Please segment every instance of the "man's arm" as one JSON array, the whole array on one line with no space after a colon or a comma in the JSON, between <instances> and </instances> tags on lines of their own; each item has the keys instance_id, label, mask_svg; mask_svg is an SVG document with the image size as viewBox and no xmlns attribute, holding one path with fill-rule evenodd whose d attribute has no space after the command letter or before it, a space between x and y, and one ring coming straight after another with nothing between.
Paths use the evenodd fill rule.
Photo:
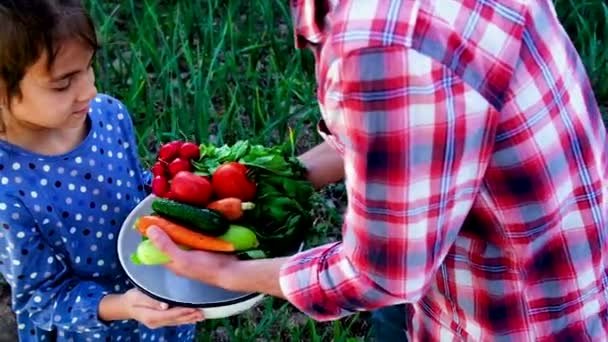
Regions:
<instances>
[{"instance_id":1,"label":"man's arm","mask_svg":"<svg viewBox=\"0 0 608 342\"><path fill-rule=\"evenodd\" d=\"M348 205L344 219L342 243L334 243L301 253L287 260L281 268L279 281L283 295L300 310L318 320L332 320L354 312L420 300L424 294L458 235L462 224L473 203L491 156L498 114L485 99L444 65L414 50L396 46L361 49L352 53L331 65L325 90L325 115L336 124L335 134L344 144L345 183L348 195Z\"/></svg>"},{"instance_id":2,"label":"man's arm","mask_svg":"<svg viewBox=\"0 0 608 342\"><path fill-rule=\"evenodd\" d=\"M315 188L318 189L326 185L340 181L344 178L344 167L343 160L339 153L332 147L327 142L323 142L299 156L299 159L308 171L308 178Z\"/></svg>"}]
</instances>

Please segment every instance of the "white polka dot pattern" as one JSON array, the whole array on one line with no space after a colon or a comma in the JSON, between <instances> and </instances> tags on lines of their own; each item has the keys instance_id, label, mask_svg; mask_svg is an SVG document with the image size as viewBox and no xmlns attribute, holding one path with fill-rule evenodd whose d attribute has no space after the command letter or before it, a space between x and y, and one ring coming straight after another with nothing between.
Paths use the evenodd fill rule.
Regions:
<instances>
[{"instance_id":1,"label":"white polka dot pattern","mask_svg":"<svg viewBox=\"0 0 608 342\"><path fill-rule=\"evenodd\" d=\"M57 329L57 341L194 341L194 325L150 330L134 321L101 322L97 316L98 301L108 293L121 293L132 287L118 265L115 239L122 222L131 209L147 195L145 183L149 182L149 175L144 175L139 164L131 121L119 101L101 94L90 105L91 132L75 150L63 156L45 157L16 151L15 147L0 140L0 182L3 190L0 194L0 271L12 287L15 294L19 336L21 341L34 341L53 340L48 330Z\"/></svg>"}]
</instances>

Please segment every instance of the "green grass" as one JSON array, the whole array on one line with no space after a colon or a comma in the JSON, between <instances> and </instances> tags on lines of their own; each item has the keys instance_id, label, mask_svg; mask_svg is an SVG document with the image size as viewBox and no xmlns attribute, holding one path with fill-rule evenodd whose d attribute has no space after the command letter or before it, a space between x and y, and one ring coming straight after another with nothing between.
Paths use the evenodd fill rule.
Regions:
<instances>
[{"instance_id":1,"label":"green grass","mask_svg":"<svg viewBox=\"0 0 608 342\"><path fill-rule=\"evenodd\" d=\"M108 89L122 97L137 119L143 156L149 158L156 141L164 141L178 136L203 142L231 143L238 138L254 139L264 143L276 143L284 138L289 123L293 123L296 132L300 132L318 116L314 96L314 84L311 79L313 65L311 55L294 51L291 39L291 27L283 20L290 14L286 1L261 1L253 5L243 1L143 1L125 0L121 1L93 1L92 10L98 23L105 48L99 53L100 68L105 71L99 78L100 89Z\"/></svg>"},{"instance_id":2,"label":"green grass","mask_svg":"<svg viewBox=\"0 0 608 342\"><path fill-rule=\"evenodd\" d=\"M585 65L597 99L602 109L608 109L608 49L605 48L608 43L608 7L608 3L601 0L555 0L556 9L564 27L569 34L580 55L582 60Z\"/></svg>"},{"instance_id":3,"label":"green grass","mask_svg":"<svg viewBox=\"0 0 608 342\"><path fill-rule=\"evenodd\" d=\"M164 0L88 0L88 4L98 25L103 45L96 67L100 91L111 93L124 101L134 116L137 128L140 153L146 165L152 160L159 142L180 138L202 142L229 143L244 138L267 144L282 142L291 126L299 139L298 147L300 152L320 141L313 128L320 113L315 100L314 66L311 53L294 50L288 1L212 0L169 1ZM200 341L298 341L349 341L368 339L367 313L330 323L317 323L305 317L284 301L268 299L256 309L236 317L200 324ZM608 32L608 10L601 0L556 0L558 11L588 70L598 99L602 106L608 106L608 50L600 37ZM342 184L323 189L314 205L318 220L309 239L310 246L338 238L345 193Z\"/></svg>"}]
</instances>

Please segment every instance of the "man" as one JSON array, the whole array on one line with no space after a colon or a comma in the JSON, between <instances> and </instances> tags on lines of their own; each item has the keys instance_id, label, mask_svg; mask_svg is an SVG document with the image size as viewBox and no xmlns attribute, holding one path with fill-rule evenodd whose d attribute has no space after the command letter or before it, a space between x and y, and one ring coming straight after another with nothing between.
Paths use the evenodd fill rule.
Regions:
<instances>
[{"instance_id":1,"label":"man","mask_svg":"<svg viewBox=\"0 0 608 342\"><path fill-rule=\"evenodd\" d=\"M157 229L150 232L151 239L174 260L166 266L180 274L231 290L261 292L286 299L316 320L333 320L355 312L409 303L412 312L401 319L411 339L418 341L475 341L498 340L529 341L599 341L608 339L608 285L606 223L608 211L606 133L584 69L572 45L559 23L550 0L465 0L392 1L352 0L333 1L293 0L297 47L311 47L317 62L318 98L324 120L318 126L327 143L302 157L313 181L322 183L335 174L309 156L333 146L342 160L348 199L341 242L324 245L287 258L243 262L210 253L182 251Z\"/></svg>"}]
</instances>

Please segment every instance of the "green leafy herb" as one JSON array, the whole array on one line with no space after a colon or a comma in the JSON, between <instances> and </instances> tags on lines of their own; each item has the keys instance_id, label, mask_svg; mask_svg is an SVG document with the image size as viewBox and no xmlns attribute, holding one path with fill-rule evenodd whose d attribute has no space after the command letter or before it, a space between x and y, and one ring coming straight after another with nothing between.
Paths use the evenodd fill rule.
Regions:
<instances>
[{"instance_id":1,"label":"green leafy herb","mask_svg":"<svg viewBox=\"0 0 608 342\"><path fill-rule=\"evenodd\" d=\"M306 170L294 154L293 141L282 146L269 147L250 143L241 139L231 146L226 145L218 146L207 144L201 145L201 156L199 160L193 163L197 174L210 176L223 163L236 161L246 165L252 178L257 183L257 190L256 207L245 214L243 221L254 230L260 242L260 248L269 256L276 256L293 251L302 240L305 233L310 227L312 222L311 215L311 197L314 192L313 186L306 178Z\"/></svg>"}]
</instances>

